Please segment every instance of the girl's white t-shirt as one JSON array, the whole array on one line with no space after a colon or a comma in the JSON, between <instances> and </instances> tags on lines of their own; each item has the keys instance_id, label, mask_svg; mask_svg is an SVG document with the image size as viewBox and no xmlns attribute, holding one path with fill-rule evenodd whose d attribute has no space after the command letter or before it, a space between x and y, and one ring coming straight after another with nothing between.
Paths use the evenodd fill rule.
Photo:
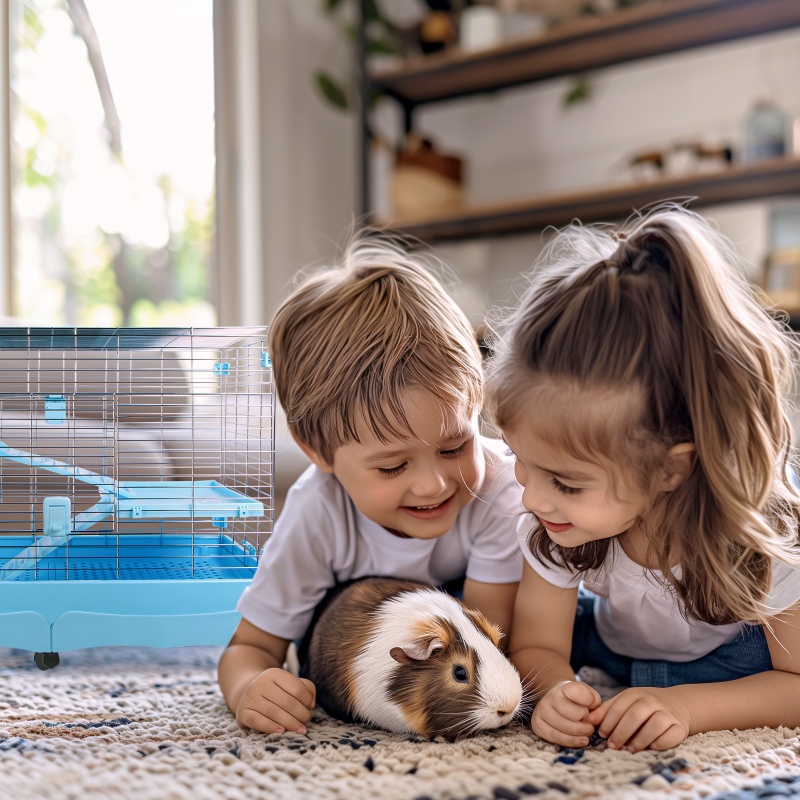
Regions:
<instances>
[{"instance_id":1,"label":"girl's white t-shirt","mask_svg":"<svg viewBox=\"0 0 800 800\"><path fill-rule=\"evenodd\" d=\"M533 569L549 583L564 588L577 587L580 583L599 598L595 604L595 616L598 633L606 645L618 654L639 659L685 662L700 658L739 635L747 623L714 625L693 619L686 620L681 615L677 599L668 584L628 557L616 539L611 540L607 558L598 569L576 574L564 567L538 561L528 548L527 537L532 524L529 518L520 520L517 531L518 540L524 557ZM775 561L773 565L773 585L766 603L776 613L788 609L800 601L800 569Z\"/></svg>"},{"instance_id":2,"label":"girl's white t-shirt","mask_svg":"<svg viewBox=\"0 0 800 800\"><path fill-rule=\"evenodd\" d=\"M516 522L525 512L521 502L522 491L514 476L513 463L504 454L505 445L497 440L481 438L487 470L485 478L475 497L460 511L452 528L437 538L428 540L398 537L360 513L336 478L311 465L288 492L285 505L261 556L254 578L238 601L237 610L252 624L280 638L297 639L305 633L317 605L334 584L365 576L393 576L437 586L465 576L481 583L511 583L521 580L522 560L516 538Z\"/></svg>"}]
</instances>

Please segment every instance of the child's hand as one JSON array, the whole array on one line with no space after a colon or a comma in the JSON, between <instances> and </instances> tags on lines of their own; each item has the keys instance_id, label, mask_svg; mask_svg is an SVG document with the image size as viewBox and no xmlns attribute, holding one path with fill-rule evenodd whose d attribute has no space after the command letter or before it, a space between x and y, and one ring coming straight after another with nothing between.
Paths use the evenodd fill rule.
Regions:
<instances>
[{"instance_id":1,"label":"child's hand","mask_svg":"<svg viewBox=\"0 0 800 800\"><path fill-rule=\"evenodd\" d=\"M649 747L655 750L664 750L677 746L689 735L691 724L691 714L677 687L667 688L639 687L627 689L593 709L587 716L587 721L599 727L599 734L608 740L608 746L613 749L624 749L634 753Z\"/></svg>"},{"instance_id":2,"label":"child's hand","mask_svg":"<svg viewBox=\"0 0 800 800\"><path fill-rule=\"evenodd\" d=\"M531 720L531 727L534 733L541 738L556 744L567 747L578 748L588 746L589 736L595 731L595 724L587 721L589 713L600 705L601 699L598 693L587 684L575 681L564 681L551 688L539 701L534 710Z\"/></svg>"},{"instance_id":3,"label":"child's hand","mask_svg":"<svg viewBox=\"0 0 800 800\"><path fill-rule=\"evenodd\" d=\"M260 673L247 687L241 697L236 712L237 723L241 726L266 733L282 733L289 730L305 735L308 731L304 723L309 721L316 699L316 690L314 684L306 679L300 678L285 670L277 668L270 668Z\"/></svg>"}]
</instances>

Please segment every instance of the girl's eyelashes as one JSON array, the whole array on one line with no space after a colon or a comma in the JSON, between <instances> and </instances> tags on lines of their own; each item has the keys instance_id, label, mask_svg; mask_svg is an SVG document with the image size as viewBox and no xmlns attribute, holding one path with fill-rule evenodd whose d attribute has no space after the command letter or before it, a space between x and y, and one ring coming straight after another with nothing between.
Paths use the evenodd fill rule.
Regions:
<instances>
[{"instance_id":1,"label":"girl's eyelashes","mask_svg":"<svg viewBox=\"0 0 800 800\"><path fill-rule=\"evenodd\" d=\"M378 468L379 474L387 476L394 476L398 475L404 471L407 465L407 462L403 462L403 463L395 467L389 468Z\"/></svg>"},{"instance_id":2,"label":"girl's eyelashes","mask_svg":"<svg viewBox=\"0 0 800 800\"><path fill-rule=\"evenodd\" d=\"M463 452L469 440L465 440L467 441L462 442L458 447L447 450L440 450L439 454L444 457L453 457L457 456Z\"/></svg>"},{"instance_id":3,"label":"girl's eyelashes","mask_svg":"<svg viewBox=\"0 0 800 800\"><path fill-rule=\"evenodd\" d=\"M560 492L567 494L577 494L581 492L581 488L573 487L568 486L560 482L555 476L551 476L551 481L554 487Z\"/></svg>"},{"instance_id":4,"label":"girl's eyelashes","mask_svg":"<svg viewBox=\"0 0 800 800\"><path fill-rule=\"evenodd\" d=\"M578 487L572 487L564 484L551 474L550 479L552 484L559 492L571 495L580 493L582 489ZM519 460L511 448L506 448L505 455L512 458L518 463Z\"/></svg>"}]
</instances>

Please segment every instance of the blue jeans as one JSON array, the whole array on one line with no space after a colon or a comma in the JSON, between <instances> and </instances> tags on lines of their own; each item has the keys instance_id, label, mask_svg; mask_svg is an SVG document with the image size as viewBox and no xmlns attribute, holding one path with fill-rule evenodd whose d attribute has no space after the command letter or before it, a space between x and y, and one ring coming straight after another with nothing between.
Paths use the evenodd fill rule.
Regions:
<instances>
[{"instance_id":1,"label":"blue jeans","mask_svg":"<svg viewBox=\"0 0 800 800\"><path fill-rule=\"evenodd\" d=\"M773 669L765 634L761 626L747 626L743 633L732 641L717 648L705 656L693 661L683 662L637 659L617 654L607 647L597 632L594 615L595 596L581 588L579 595L572 641L571 667L576 671L583 666L595 667L604 671L620 685L635 686L665 687L684 684L718 682L732 680Z\"/></svg>"}]
</instances>

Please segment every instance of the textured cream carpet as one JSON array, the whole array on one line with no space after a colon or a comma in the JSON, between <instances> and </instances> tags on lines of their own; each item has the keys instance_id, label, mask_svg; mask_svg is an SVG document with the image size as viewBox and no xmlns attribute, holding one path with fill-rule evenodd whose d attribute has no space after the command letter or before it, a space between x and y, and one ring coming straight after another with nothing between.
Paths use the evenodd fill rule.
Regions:
<instances>
[{"instance_id":1,"label":"textured cream carpet","mask_svg":"<svg viewBox=\"0 0 800 800\"><path fill-rule=\"evenodd\" d=\"M216 687L215 668L219 647L164 650L116 648L65 653L57 669L42 673L32 664L32 654L0 649L0 798L18 800L33 798L88 800L110 798L219 800L302 798L372 800L407 800L427 798L511 800L533 796L540 800L711 798L729 800L800 796L800 729L712 733L696 736L671 752L630 754L596 748L571 753L543 743L519 726L452 743L420 741L337 723L318 711L307 736L272 737L240 731Z\"/></svg>"}]
</instances>

